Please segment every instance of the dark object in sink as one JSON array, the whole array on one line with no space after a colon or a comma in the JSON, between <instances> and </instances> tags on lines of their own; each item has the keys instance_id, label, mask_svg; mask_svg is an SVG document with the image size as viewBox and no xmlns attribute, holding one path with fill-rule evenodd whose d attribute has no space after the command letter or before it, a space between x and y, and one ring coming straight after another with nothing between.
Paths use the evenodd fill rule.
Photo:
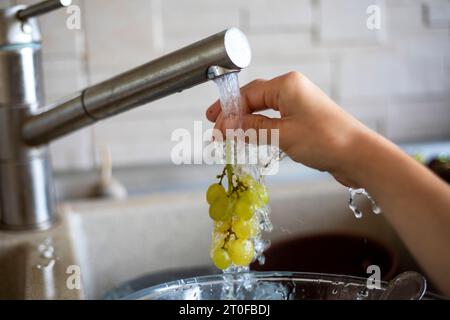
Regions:
<instances>
[{"instance_id":1,"label":"dark object in sink","mask_svg":"<svg viewBox=\"0 0 450 320\"><path fill-rule=\"evenodd\" d=\"M324 273L351 275L361 277L367 277L372 275L367 273L367 267L371 265L376 265L380 267L382 280L390 280L397 273L397 257L389 250L384 246L375 241L364 237L345 234L319 234L310 236L297 238L283 242L276 243L265 252L265 264L260 266L257 262L252 264L251 269L258 271L290 271Z\"/></svg>"},{"instance_id":2,"label":"dark object in sink","mask_svg":"<svg viewBox=\"0 0 450 320\"><path fill-rule=\"evenodd\" d=\"M439 158L434 158L429 162L427 166L435 173L445 181L450 184L450 158L448 157L441 157Z\"/></svg>"}]
</instances>

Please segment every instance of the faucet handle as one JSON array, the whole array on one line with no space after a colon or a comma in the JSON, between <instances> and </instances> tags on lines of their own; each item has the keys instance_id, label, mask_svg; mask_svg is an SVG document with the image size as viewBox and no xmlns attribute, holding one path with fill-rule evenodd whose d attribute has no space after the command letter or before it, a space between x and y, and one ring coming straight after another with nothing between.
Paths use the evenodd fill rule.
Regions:
<instances>
[{"instance_id":1,"label":"faucet handle","mask_svg":"<svg viewBox=\"0 0 450 320\"><path fill-rule=\"evenodd\" d=\"M26 20L32 17L36 17L47 13L54 10L64 7L70 6L72 4L72 0L48 0L29 6L24 9L20 10L17 14L17 18L21 20Z\"/></svg>"}]
</instances>

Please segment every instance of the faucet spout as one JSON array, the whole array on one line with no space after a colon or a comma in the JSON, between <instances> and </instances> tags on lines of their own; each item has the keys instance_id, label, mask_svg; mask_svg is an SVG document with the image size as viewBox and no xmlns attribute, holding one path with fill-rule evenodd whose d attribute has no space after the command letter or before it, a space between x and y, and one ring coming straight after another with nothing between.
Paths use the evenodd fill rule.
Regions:
<instances>
[{"instance_id":1,"label":"faucet spout","mask_svg":"<svg viewBox=\"0 0 450 320\"><path fill-rule=\"evenodd\" d=\"M231 28L105 81L87 88L60 103L42 109L44 96L43 87L41 52L42 47L39 27L35 17L61 7L63 2L55 0L47 0L32 6L17 5L0 9L0 229L17 230L44 229L51 227L56 220L57 212L53 182L53 172L47 144L57 138L98 121L126 111L130 109L197 85L229 72L236 72L248 66L251 59L251 51L246 37L238 28ZM25 19L27 28L22 28Z\"/></svg>"},{"instance_id":2,"label":"faucet spout","mask_svg":"<svg viewBox=\"0 0 450 320\"><path fill-rule=\"evenodd\" d=\"M31 117L25 122L22 131L25 142L30 145L39 145L47 143L57 138L98 121L126 111L130 109L200 84L228 72L237 72L246 67L250 64L251 56L250 46L244 34L238 28L230 28L193 44L108 80L88 88L72 98L48 108L43 112Z\"/></svg>"}]
</instances>

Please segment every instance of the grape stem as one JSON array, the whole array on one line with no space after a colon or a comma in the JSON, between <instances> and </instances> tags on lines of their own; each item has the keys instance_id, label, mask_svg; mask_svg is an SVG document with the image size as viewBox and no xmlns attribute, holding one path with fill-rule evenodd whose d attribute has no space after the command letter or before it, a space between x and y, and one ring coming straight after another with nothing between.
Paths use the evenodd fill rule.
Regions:
<instances>
[{"instance_id":1,"label":"grape stem","mask_svg":"<svg viewBox=\"0 0 450 320\"><path fill-rule=\"evenodd\" d=\"M231 164L226 164L225 168L228 180L228 192L230 195L233 191L232 177L233 175L233 169Z\"/></svg>"},{"instance_id":2,"label":"grape stem","mask_svg":"<svg viewBox=\"0 0 450 320\"><path fill-rule=\"evenodd\" d=\"M235 237L236 238L237 237L235 233L232 231L231 226L230 228L227 232L227 234L224 240L224 245L220 248L225 249L225 245L230 239L233 234Z\"/></svg>"},{"instance_id":3,"label":"grape stem","mask_svg":"<svg viewBox=\"0 0 450 320\"><path fill-rule=\"evenodd\" d=\"M229 140L227 140L226 143L225 150L226 164L225 168L228 180L228 193L231 195L233 189L232 180L233 169L231 163L232 150L231 149L231 144Z\"/></svg>"},{"instance_id":4,"label":"grape stem","mask_svg":"<svg viewBox=\"0 0 450 320\"><path fill-rule=\"evenodd\" d=\"M226 175L226 167L225 167L222 172L222 174L218 175L217 176L218 180L219 178L219 182L218 182L221 186L222 184L223 179Z\"/></svg>"},{"instance_id":5,"label":"grape stem","mask_svg":"<svg viewBox=\"0 0 450 320\"><path fill-rule=\"evenodd\" d=\"M239 190L244 191L248 189L245 185L241 183L237 177L236 182L236 188L233 184L233 177L234 173L233 171L233 167L231 163L232 152L231 148L232 148L230 141L226 141L226 151L225 149L226 155L226 164L224 170L221 175L217 176L220 179L219 184L222 184L222 181L226 173L228 181L228 194L230 195L234 192L238 192Z\"/></svg>"}]
</instances>

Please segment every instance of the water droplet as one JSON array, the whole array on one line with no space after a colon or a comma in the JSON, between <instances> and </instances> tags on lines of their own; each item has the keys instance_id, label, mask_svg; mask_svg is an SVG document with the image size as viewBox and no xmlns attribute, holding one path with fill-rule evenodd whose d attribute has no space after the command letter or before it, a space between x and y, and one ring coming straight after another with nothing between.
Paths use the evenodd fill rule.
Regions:
<instances>
[{"instance_id":1,"label":"water droplet","mask_svg":"<svg viewBox=\"0 0 450 320\"><path fill-rule=\"evenodd\" d=\"M355 189L349 188L349 192L350 194L348 203L349 205L350 210L351 210L357 219L362 218L362 214L361 210L358 209L355 202L356 198L356 196L361 195L365 196L370 202L371 204L371 209L374 214L379 214L381 213L381 209L375 202L371 196L363 189Z\"/></svg>"},{"instance_id":2,"label":"water droplet","mask_svg":"<svg viewBox=\"0 0 450 320\"><path fill-rule=\"evenodd\" d=\"M292 234L292 231L291 233L290 229L284 227L280 227L280 229L283 233Z\"/></svg>"},{"instance_id":3,"label":"water droplet","mask_svg":"<svg viewBox=\"0 0 450 320\"><path fill-rule=\"evenodd\" d=\"M264 265L266 260L266 257L262 254L260 256L259 255L257 260L259 264L260 265Z\"/></svg>"},{"instance_id":4,"label":"water droplet","mask_svg":"<svg viewBox=\"0 0 450 320\"><path fill-rule=\"evenodd\" d=\"M381 212L381 208L374 203L372 206L372 212L375 214L380 214Z\"/></svg>"},{"instance_id":5,"label":"water droplet","mask_svg":"<svg viewBox=\"0 0 450 320\"><path fill-rule=\"evenodd\" d=\"M360 289L357 293L356 299L358 300L362 300L366 299L369 295L369 292L367 288L365 287L364 287Z\"/></svg>"},{"instance_id":6,"label":"water droplet","mask_svg":"<svg viewBox=\"0 0 450 320\"><path fill-rule=\"evenodd\" d=\"M36 267L37 269L42 270L49 270L53 268L56 262L56 260L54 259L49 260L46 264L37 264Z\"/></svg>"}]
</instances>

